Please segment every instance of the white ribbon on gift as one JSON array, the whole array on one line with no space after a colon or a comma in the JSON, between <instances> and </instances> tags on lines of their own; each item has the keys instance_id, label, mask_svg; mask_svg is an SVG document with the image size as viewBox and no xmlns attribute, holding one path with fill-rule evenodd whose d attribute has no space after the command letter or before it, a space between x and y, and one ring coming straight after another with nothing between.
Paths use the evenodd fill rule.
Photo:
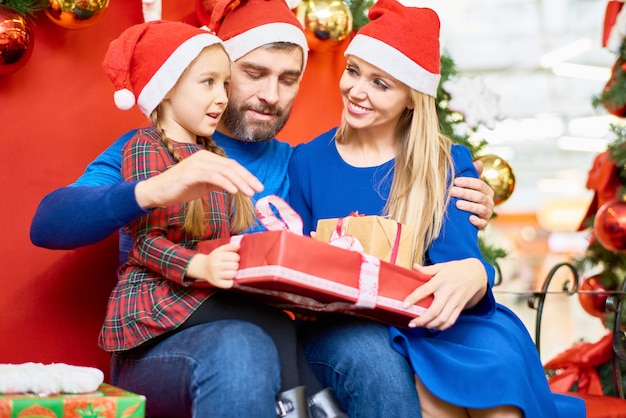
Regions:
<instances>
[{"instance_id":1,"label":"white ribbon on gift","mask_svg":"<svg viewBox=\"0 0 626 418\"><path fill-rule=\"evenodd\" d=\"M355 237L347 236L342 236L333 240L330 244L336 247L359 252L362 259L361 269L359 277L358 290L358 294L354 305L358 307L367 308L375 308L377 303L378 295L378 285L380 269L380 260L373 256L364 253L362 245ZM303 235L303 223L301 217L281 197L274 195L269 195L258 200L255 206L258 218L268 231L286 230L294 233L298 235ZM276 216L277 212L280 217Z\"/></svg>"}]
</instances>

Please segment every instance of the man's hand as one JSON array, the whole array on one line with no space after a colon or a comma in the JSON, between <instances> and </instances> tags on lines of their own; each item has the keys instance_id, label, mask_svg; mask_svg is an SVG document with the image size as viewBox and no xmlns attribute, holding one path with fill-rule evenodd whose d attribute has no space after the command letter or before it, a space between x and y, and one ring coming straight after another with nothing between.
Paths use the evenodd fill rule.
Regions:
<instances>
[{"instance_id":1,"label":"man's hand","mask_svg":"<svg viewBox=\"0 0 626 418\"><path fill-rule=\"evenodd\" d=\"M457 209L471 213L470 222L478 228L483 229L487 226L492 216L494 207L494 192L487 183L478 178L464 177L459 177L454 179L454 185L451 190L451 195L459 199L456 204ZM483 165L481 161L475 161L474 164L480 176L483 169Z\"/></svg>"},{"instance_id":2,"label":"man's hand","mask_svg":"<svg viewBox=\"0 0 626 418\"><path fill-rule=\"evenodd\" d=\"M263 191L263 185L248 170L232 159L220 156L206 150L202 150L197 152L158 175L145 180L138 183L135 189L136 202L144 209L149 209L168 206L173 204L189 202L214 190L224 190L229 193L234 194L239 191L248 196L252 196L257 192Z\"/></svg>"}]
</instances>

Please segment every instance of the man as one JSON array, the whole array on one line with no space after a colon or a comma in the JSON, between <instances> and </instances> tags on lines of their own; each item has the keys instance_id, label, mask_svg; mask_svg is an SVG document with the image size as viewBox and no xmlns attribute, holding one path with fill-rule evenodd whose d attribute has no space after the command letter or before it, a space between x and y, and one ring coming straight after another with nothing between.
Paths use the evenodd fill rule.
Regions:
<instances>
[{"instance_id":1,"label":"man","mask_svg":"<svg viewBox=\"0 0 626 418\"><path fill-rule=\"evenodd\" d=\"M228 0L217 5L226 13L213 13L212 26L224 41L233 61L229 105L213 138L231 159L221 158L212 153L200 151L157 176L135 183L122 182L120 177L121 149L133 133L126 134L100 155L74 184L51 193L42 200L31 225L31 240L37 245L49 248L68 249L97 242L153 208L192 200L212 189L222 188L230 192L241 191L256 198L273 193L286 198L289 185L287 169L292 147L273 138L287 121L306 64L307 44L302 28L283 0L247 0L230 10ZM278 359L271 339L252 324L240 321L217 321L191 327L149 347L115 355L112 361L112 383L146 395L149 416L186 416L205 417L206 411L217 417L267 417L279 386ZM411 369L406 361L390 347L387 326L373 322L344 318L329 324L321 322L302 330L308 357L324 385L335 388L342 405L351 417L417 417L421 415ZM481 215L473 220L483 227L491 215L492 193L485 184L472 179L458 179L461 187L470 185L473 189L456 189L455 196L469 200L465 209ZM124 260L130 244L125 236L120 234L120 261Z\"/></svg>"}]
</instances>

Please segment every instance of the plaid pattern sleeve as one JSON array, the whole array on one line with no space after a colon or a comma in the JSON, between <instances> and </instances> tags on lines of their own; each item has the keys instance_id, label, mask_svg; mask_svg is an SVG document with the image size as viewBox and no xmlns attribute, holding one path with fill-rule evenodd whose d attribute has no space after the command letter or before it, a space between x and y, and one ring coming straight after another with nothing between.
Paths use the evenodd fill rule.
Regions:
<instances>
[{"instance_id":1,"label":"plaid pattern sleeve","mask_svg":"<svg viewBox=\"0 0 626 418\"><path fill-rule=\"evenodd\" d=\"M185 271L190 259L196 252L186 248L180 244L186 240L181 227L184 216L184 205L177 205L169 208L157 208L129 225L127 230L133 238L132 257L141 265L176 283L183 284ZM122 167L122 174L127 181L142 180L156 175L166 170L176 162L165 147L161 145L156 132L148 131L144 135L130 141L123 154ZM175 226L177 223L180 228L170 230L170 226Z\"/></svg>"},{"instance_id":2,"label":"plaid pattern sleeve","mask_svg":"<svg viewBox=\"0 0 626 418\"><path fill-rule=\"evenodd\" d=\"M127 261L120 267L117 284L110 297L105 320L98 344L107 351L124 350L135 347L182 324L200 304L213 293L214 289L190 287L192 280L185 279L185 272L191 258L196 254L195 248L199 240L227 237L229 233L228 199L225 192L211 192L207 197L206 228L204 237L191 237L182 230L185 211L185 204L155 209L124 228L133 237L133 245ZM145 129L137 132L124 149L122 163L122 175L125 180L141 180L154 176L176 164L176 160L162 144L155 129ZM200 145L175 143L176 151L183 159L201 149Z\"/></svg>"}]
</instances>

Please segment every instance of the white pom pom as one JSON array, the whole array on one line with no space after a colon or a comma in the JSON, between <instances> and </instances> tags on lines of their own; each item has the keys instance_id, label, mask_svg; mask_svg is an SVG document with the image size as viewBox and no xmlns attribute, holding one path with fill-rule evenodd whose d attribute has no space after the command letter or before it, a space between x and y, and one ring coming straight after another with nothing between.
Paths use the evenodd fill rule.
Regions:
<instances>
[{"instance_id":1,"label":"white pom pom","mask_svg":"<svg viewBox=\"0 0 626 418\"><path fill-rule=\"evenodd\" d=\"M117 107L122 110L128 110L132 108L135 103L135 96L130 90L126 89L118 90L114 93L114 101Z\"/></svg>"}]
</instances>

